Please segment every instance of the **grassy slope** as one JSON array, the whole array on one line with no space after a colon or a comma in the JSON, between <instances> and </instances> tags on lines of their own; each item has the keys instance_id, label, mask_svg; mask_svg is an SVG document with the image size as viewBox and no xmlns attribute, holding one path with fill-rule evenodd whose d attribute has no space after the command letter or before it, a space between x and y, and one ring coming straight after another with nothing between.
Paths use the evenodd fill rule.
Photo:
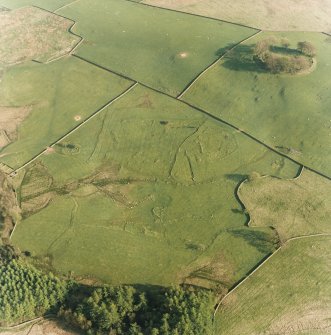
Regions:
<instances>
[{"instance_id":1,"label":"grassy slope","mask_svg":"<svg viewBox=\"0 0 331 335\"><path fill-rule=\"evenodd\" d=\"M264 0L235 0L231 1L223 0L206 0L202 1L198 0L144 0L143 3L174 9L182 11L216 18L247 25L265 30L270 30L289 31L293 30L304 31L327 31L331 32L331 25L330 21L331 11L331 3L327 0L302 0L298 1L294 0L262 1Z\"/></svg>"},{"instance_id":2,"label":"grassy slope","mask_svg":"<svg viewBox=\"0 0 331 335\"><path fill-rule=\"evenodd\" d=\"M293 334L303 335L310 334L329 334L331 312L331 274L330 270L331 236L322 236L290 241L287 245L242 285L225 299L216 317L216 334L232 335Z\"/></svg>"},{"instance_id":3,"label":"grassy slope","mask_svg":"<svg viewBox=\"0 0 331 335\"><path fill-rule=\"evenodd\" d=\"M329 181L322 177L309 171L304 170L299 178L292 180L285 180L271 177L259 178L244 183L239 190L239 195L250 214L251 220L251 226L258 227L266 227L270 226L276 228L283 241L293 237L312 234L323 233L331 233L330 217L331 215L331 185Z\"/></svg>"},{"instance_id":4,"label":"grassy slope","mask_svg":"<svg viewBox=\"0 0 331 335\"><path fill-rule=\"evenodd\" d=\"M74 0L0 0L0 6L3 6L10 9L13 9L26 6L35 6L40 7L47 10L53 11L65 5L70 3Z\"/></svg>"},{"instance_id":5,"label":"grassy slope","mask_svg":"<svg viewBox=\"0 0 331 335\"><path fill-rule=\"evenodd\" d=\"M331 50L331 38L325 35L316 33L263 33L254 39L239 47L230 55L203 76L186 94L183 99L203 108L213 114L225 119L266 143L281 150L300 162L331 176L331 148L328 144L330 140L331 122L329 114L331 99L328 89L331 83L331 68L329 57ZM308 75L276 75L263 72L251 59L250 50L253 43L270 35L281 36L288 36L294 48L298 41L305 40L311 41L317 47L317 69Z\"/></svg>"},{"instance_id":6,"label":"grassy slope","mask_svg":"<svg viewBox=\"0 0 331 335\"><path fill-rule=\"evenodd\" d=\"M75 58L70 57L45 65L31 63L9 68L5 71L0 86L0 106L30 106L32 109L29 115L21 124L18 129L18 139L14 142L1 150L1 161L13 167L18 167L38 153L51 143L74 127L79 123L73 119L75 115L80 115L82 121L104 104L128 88L131 82L106 72Z\"/></svg>"},{"instance_id":7,"label":"grassy slope","mask_svg":"<svg viewBox=\"0 0 331 335\"><path fill-rule=\"evenodd\" d=\"M127 1L115 0L101 0L92 6L88 0L82 0L59 11L60 14L77 21L74 31L85 38L85 43L78 49L77 54L106 67L173 95L177 95L200 72L217 58L224 49L253 34L255 30L224 23L192 17L184 14L173 13L155 8L151 8ZM181 57L181 53L188 54Z\"/></svg>"},{"instance_id":8,"label":"grassy slope","mask_svg":"<svg viewBox=\"0 0 331 335\"><path fill-rule=\"evenodd\" d=\"M177 101L139 86L70 136L63 145L72 144L78 150L72 151L59 146L54 154L42 157L34 168L52 176L53 184L49 185L49 177L44 177L44 186L40 185L41 177L34 179L29 171L23 181L20 197L24 205L38 200L37 195L41 193L53 192L53 199L48 207L25 219L16 229L13 240L22 250L27 249L40 256L49 254L52 258L54 267L63 272L72 270L79 275L92 275L113 283L133 283L168 284L184 280L192 271L196 280L210 278L229 286L244 275L267 254L273 250L274 235L271 230L264 228L248 228L244 226L246 219L234 194L234 189L247 174L253 171L289 178L296 174L298 167L227 127L216 123ZM85 134L95 134L92 138Z\"/></svg>"}]
</instances>

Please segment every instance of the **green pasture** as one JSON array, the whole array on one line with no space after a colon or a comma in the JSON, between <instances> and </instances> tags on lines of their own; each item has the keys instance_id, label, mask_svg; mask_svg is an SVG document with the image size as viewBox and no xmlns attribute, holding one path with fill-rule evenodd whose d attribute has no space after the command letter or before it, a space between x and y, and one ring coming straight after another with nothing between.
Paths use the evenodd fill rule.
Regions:
<instances>
[{"instance_id":1,"label":"green pasture","mask_svg":"<svg viewBox=\"0 0 331 335\"><path fill-rule=\"evenodd\" d=\"M290 241L284 247L238 288L226 297L216 315L216 334L221 335L251 335L274 334L296 334L301 335L326 334L330 326L331 296L331 273L330 269L331 245L331 236L318 236Z\"/></svg>"},{"instance_id":2,"label":"green pasture","mask_svg":"<svg viewBox=\"0 0 331 335\"><path fill-rule=\"evenodd\" d=\"M81 122L110 100L128 88L132 83L119 77L73 57L69 57L44 65L30 62L23 65L7 68L4 73L0 85L0 106L9 107L23 107L30 110L27 117L19 124L17 131L17 140L0 150L0 161L14 168L18 167L43 150L49 145ZM74 116L79 116L80 120L76 121Z\"/></svg>"},{"instance_id":3,"label":"green pasture","mask_svg":"<svg viewBox=\"0 0 331 335\"><path fill-rule=\"evenodd\" d=\"M72 2L74 1L72 0L0 0L0 6L7 7L5 8L13 9L22 7L27 6L35 6L48 10L53 11L63 6Z\"/></svg>"},{"instance_id":4,"label":"green pasture","mask_svg":"<svg viewBox=\"0 0 331 335\"><path fill-rule=\"evenodd\" d=\"M229 24L145 6L128 1L114 0L100 0L92 5L89 0L81 0L66 7L58 13L77 22L73 30L85 39L76 53L81 56L91 61L162 91L176 96L205 68L220 56L228 48L256 32L256 30Z\"/></svg>"},{"instance_id":5,"label":"green pasture","mask_svg":"<svg viewBox=\"0 0 331 335\"><path fill-rule=\"evenodd\" d=\"M205 286L227 288L243 276L262 259L275 249L278 241L273 231L266 227L250 228L245 226L247 218L235 196L235 188L252 171L287 178L293 178L298 173L298 166L224 125L207 118L197 111L180 102L138 85L130 92L54 147L55 152L41 157L20 176L22 180L18 195L23 208L23 221L17 228L13 237L13 243L22 250L29 250L36 256L50 258L55 269L63 273L73 270L78 276L93 276L111 283L171 284L185 281Z\"/></svg>"},{"instance_id":6,"label":"green pasture","mask_svg":"<svg viewBox=\"0 0 331 335\"><path fill-rule=\"evenodd\" d=\"M330 216L331 218L331 185L328 180L308 170L304 170L300 177L292 180L280 179L272 177L265 177L259 178L243 183L238 193L241 200L244 204L250 215L251 221L251 226L258 227L272 227L276 229L283 241L293 237L322 233L331 233Z\"/></svg>"},{"instance_id":7,"label":"green pasture","mask_svg":"<svg viewBox=\"0 0 331 335\"><path fill-rule=\"evenodd\" d=\"M329 144L331 137L331 120L330 116L331 98L329 91L331 83L331 64L330 60L331 48L331 37L323 34L313 33L270 33L261 34L236 48L219 63L196 82L188 92L184 95L183 99L202 108L216 116L222 118L247 132L267 144L298 161L331 177L331 148ZM310 41L317 49L317 66L311 73L294 75L266 73L253 59L252 50L257 41L271 36L286 37L291 41L290 48L296 48L297 41Z\"/></svg>"}]
</instances>

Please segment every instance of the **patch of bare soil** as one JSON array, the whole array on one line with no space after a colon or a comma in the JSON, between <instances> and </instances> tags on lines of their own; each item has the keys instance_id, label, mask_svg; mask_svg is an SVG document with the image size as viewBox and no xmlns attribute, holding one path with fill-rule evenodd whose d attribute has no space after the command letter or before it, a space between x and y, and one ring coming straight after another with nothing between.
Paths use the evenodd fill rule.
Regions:
<instances>
[{"instance_id":1,"label":"patch of bare soil","mask_svg":"<svg viewBox=\"0 0 331 335\"><path fill-rule=\"evenodd\" d=\"M188 57L189 55L189 53L184 51L183 51L179 53L178 56L179 58L183 59Z\"/></svg>"},{"instance_id":2,"label":"patch of bare soil","mask_svg":"<svg viewBox=\"0 0 331 335\"><path fill-rule=\"evenodd\" d=\"M304 310L299 310L288 313L277 320L276 319L267 332L263 333L263 335L299 335L303 333L307 334L310 332L314 332L318 331L324 335L331 334L331 311L330 306L306 306Z\"/></svg>"},{"instance_id":3,"label":"patch of bare soil","mask_svg":"<svg viewBox=\"0 0 331 335\"><path fill-rule=\"evenodd\" d=\"M17 129L20 123L24 121L24 120L29 114L31 110L31 106L13 107L0 106L0 149L4 147L16 139L17 135ZM1 40L1 34L0 37ZM0 25L1 27L1 22Z\"/></svg>"},{"instance_id":4,"label":"patch of bare soil","mask_svg":"<svg viewBox=\"0 0 331 335\"><path fill-rule=\"evenodd\" d=\"M11 65L21 63L30 60L34 60L44 62L54 59L69 53L74 47L79 42L80 38L68 32L73 23L72 21L35 7L25 7L10 11L0 11L0 64L7 65Z\"/></svg>"}]
</instances>

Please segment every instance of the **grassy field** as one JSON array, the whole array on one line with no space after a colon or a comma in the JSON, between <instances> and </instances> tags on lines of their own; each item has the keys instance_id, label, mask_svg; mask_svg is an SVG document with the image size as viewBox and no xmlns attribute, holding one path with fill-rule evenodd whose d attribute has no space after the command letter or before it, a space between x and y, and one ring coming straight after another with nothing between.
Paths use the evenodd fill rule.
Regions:
<instances>
[{"instance_id":1,"label":"grassy field","mask_svg":"<svg viewBox=\"0 0 331 335\"><path fill-rule=\"evenodd\" d=\"M74 23L70 20L66 19L35 7L27 7L11 11L6 11L0 12L0 29L2 32L0 36L0 66L7 66L25 62L29 60L35 60L41 62L46 62L67 54L76 46L81 39L74 35L69 33L68 30Z\"/></svg>"},{"instance_id":2,"label":"grassy field","mask_svg":"<svg viewBox=\"0 0 331 335\"><path fill-rule=\"evenodd\" d=\"M183 99L198 106L246 131L255 137L298 161L331 177L331 149L329 145L331 133L331 121L329 111L331 101L329 91L331 83L331 65L329 56L331 52L331 38L323 34L313 33L262 33L255 38L237 47L220 62L197 81L188 92L184 95ZM312 42L317 49L316 68L310 73L297 75L273 74L266 72L253 60L252 49L257 41L269 36L288 37L291 43L290 48L295 48L298 41L306 40Z\"/></svg>"},{"instance_id":3,"label":"grassy field","mask_svg":"<svg viewBox=\"0 0 331 335\"><path fill-rule=\"evenodd\" d=\"M5 69L0 85L0 146L0 161L12 167L17 168L81 122L103 105L129 87L132 83L73 57L69 57L44 65L31 62L21 65Z\"/></svg>"},{"instance_id":4,"label":"grassy field","mask_svg":"<svg viewBox=\"0 0 331 335\"><path fill-rule=\"evenodd\" d=\"M35 6L48 10L53 11L63 6L72 2L74 1L72 0L0 0L0 5L9 9L14 9L27 6Z\"/></svg>"},{"instance_id":5,"label":"grassy field","mask_svg":"<svg viewBox=\"0 0 331 335\"><path fill-rule=\"evenodd\" d=\"M194 79L199 73L222 54L226 49L256 32L256 30L240 27L235 25L208 20L139 5L130 1L108 0L100 0L92 6L88 0L82 0L66 7L58 13L78 22L73 31L86 39L78 50L77 54L105 67L118 72L150 86L173 95L178 95L190 81Z\"/></svg>"},{"instance_id":6,"label":"grassy field","mask_svg":"<svg viewBox=\"0 0 331 335\"><path fill-rule=\"evenodd\" d=\"M323 335L330 334L331 324L331 273L330 269L331 245L331 236L322 236L300 239L291 241L287 244L242 285L225 298L216 316L216 334L233 335L293 335Z\"/></svg>"},{"instance_id":7,"label":"grassy field","mask_svg":"<svg viewBox=\"0 0 331 335\"><path fill-rule=\"evenodd\" d=\"M142 2L148 4L181 11L220 19L243 24L265 30L292 31L292 30L303 31L326 31L331 32L331 24L330 20L331 12L331 5L329 0L281 0L275 1L253 0L236 0L232 1L222 0L206 0L202 1L198 0L143 0Z\"/></svg>"},{"instance_id":8,"label":"grassy field","mask_svg":"<svg viewBox=\"0 0 331 335\"><path fill-rule=\"evenodd\" d=\"M310 171L304 170L300 177L293 180L287 180L270 177L264 177L255 179L244 183L240 188L238 194L249 213L251 218L251 226L258 227L272 227L276 229L283 241L293 237L322 233L331 233L330 219L331 215L331 185L329 181Z\"/></svg>"},{"instance_id":9,"label":"grassy field","mask_svg":"<svg viewBox=\"0 0 331 335\"><path fill-rule=\"evenodd\" d=\"M24 221L17 227L12 241L22 250L30 250L33 255L47 258L58 271L66 273L71 270L78 276L93 276L112 283L168 284L185 281L209 287L228 287L238 280L277 246L276 234L269 228L249 228L245 226L247 218L235 196L235 188L251 171L287 178L297 175L298 166L249 139L225 125L216 123L182 103L137 85L133 90L56 146L54 153L42 157L21 175L22 184L18 191L24 214ZM95 134L93 139L85 134Z\"/></svg>"}]
</instances>

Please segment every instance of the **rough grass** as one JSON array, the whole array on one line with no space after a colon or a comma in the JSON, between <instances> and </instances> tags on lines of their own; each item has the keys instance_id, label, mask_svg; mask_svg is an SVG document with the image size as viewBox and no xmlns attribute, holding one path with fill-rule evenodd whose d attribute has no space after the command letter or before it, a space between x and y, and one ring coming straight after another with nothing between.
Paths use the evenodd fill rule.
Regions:
<instances>
[{"instance_id":1,"label":"rough grass","mask_svg":"<svg viewBox=\"0 0 331 335\"><path fill-rule=\"evenodd\" d=\"M321 233L331 233L330 216L331 218L331 185L329 181L310 171L304 170L300 177L292 180L287 180L270 177L257 178L253 180L243 183L238 193L250 215L251 221L250 225L256 227L272 227L276 229L283 241L293 237Z\"/></svg>"},{"instance_id":2,"label":"rough grass","mask_svg":"<svg viewBox=\"0 0 331 335\"><path fill-rule=\"evenodd\" d=\"M238 47L198 80L184 96L183 99L198 106L246 131L260 140L300 162L325 174L331 176L331 149L329 145L330 139L331 121L329 112L330 106L331 65L329 56L331 52L331 38L323 34L313 33L263 33ZM257 41L273 35L277 37L288 37L291 43L290 49L295 47L298 41L306 40L311 42L317 49L316 66L315 70L305 75L270 74L252 60L252 49Z\"/></svg>"},{"instance_id":3,"label":"rough grass","mask_svg":"<svg viewBox=\"0 0 331 335\"><path fill-rule=\"evenodd\" d=\"M0 107L0 122L1 126L0 131L1 132L0 149L6 146L12 141L17 140L17 129L20 123L24 121L24 120L29 114L31 110L31 106L14 107L16 106L10 107Z\"/></svg>"},{"instance_id":4,"label":"rough grass","mask_svg":"<svg viewBox=\"0 0 331 335\"><path fill-rule=\"evenodd\" d=\"M81 0L57 12L78 22L73 31L86 39L78 50L77 54L106 67L153 87L173 95L178 95L185 87L191 81L205 68L231 46L256 32L254 29L243 28L238 26L166 11L155 8L151 8L127 1L107 0L101 0L91 6L89 0Z\"/></svg>"},{"instance_id":5,"label":"rough grass","mask_svg":"<svg viewBox=\"0 0 331 335\"><path fill-rule=\"evenodd\" d=\"M32 62L7 69L0 84L0 106L6 107L7 118L10 122L3 122L0 127L5 131L13 132L13 125L18 125L14 131L16 135L13 142L0 150L0 161L12 167L17 168L81 122L106 103L129 87L132 83L73 57L69 57L46 65L37 64ZM28 118L22 119L22 115L17 115L17 108L29 108ZM78 123L75 119L75 115L80 115L81 119Z\"/></svg>"},{"instance_id":6,"label":"rough grass","mask_svg":"<svg viewBox=\"0 0 331 335\"><path fill-rule=\"evenodd\" d=\"M73 22L64 18L34 7L26 7L10 11L0 12L0 28L1 32L0 39L0 65L5 66L22 63L32 59L40 62L46 62L69 53L80 40L80 38L68 32L68 30L73 24Z\"/></svg>"},{"instance_id":7,"label":"rough grass","mask_svg":"<svg viewBox=\"0 0 331 335\"><path fill-rule=\"evenodd\" d=\"M280 334L285 335L330 334L331 328L331 274L330 270L331 236L322 236L300 239L291 241L242 285L232 293L226 297L216 316L216 334L233 335L269 335Z\"/></svg>"},{"instance_id":8,"label":"rough grass","mask_svg":"<svg viewBox=\"0 0 331 335\"><path fill-rule=\"evenodd\" d=\"M203 286L228 288L275 248L277 240L273 230L266 228L245 228L246 217L235 196L235 187L252 171L288 178L297 174L298 166L257 144L230 128L206 118L198 112L175 100L138 86L134 90L105 110L57 146L54 153L40 158L37 165L30 167L23 178L19 196L23 204L28 200L30 205L36 195L37 203L41 194L52 192L53 198L46 208L36 210L34 215L25 214L25 220L17 227L12 241L23 250L28 250L38 257L50 256L57 271L64 272L72 270L79 276L93 276L112 283L171 284L185 281L190 282L195 281ZM45 178L34 178L44 172ZM43 188L37 180L44 180Z\"/></svg>"},{"instance_id":9,"label":"rough grass","mask_svg":"<svg viewBox=\"0 0 331 335\"><path fill-rule=\"evenodd\" d=\"M220 19L243 24L265 30L269 30L290 31L294 30L301 31L327 31L331 32L331 24L330 20L331 12L331 3L327 0L302 0L298 1L294 0L265 1L263 0L236 0L232 1L222 0L180 0L144 0L143 3L164 7Z\"/></svg>"},{"instance_id":10,"label":"rough grass","mask_svg":"<svg viewBox=\"0 0 331 335\"><path fill-rule=\"evenodd\" d=\"M72 2L74 1L72 0L0 0L0 6L3 6L10 9L14 9L27 6L35 6L48 10L53 11L63 6Z\"/></svg>"}]
</instances>

